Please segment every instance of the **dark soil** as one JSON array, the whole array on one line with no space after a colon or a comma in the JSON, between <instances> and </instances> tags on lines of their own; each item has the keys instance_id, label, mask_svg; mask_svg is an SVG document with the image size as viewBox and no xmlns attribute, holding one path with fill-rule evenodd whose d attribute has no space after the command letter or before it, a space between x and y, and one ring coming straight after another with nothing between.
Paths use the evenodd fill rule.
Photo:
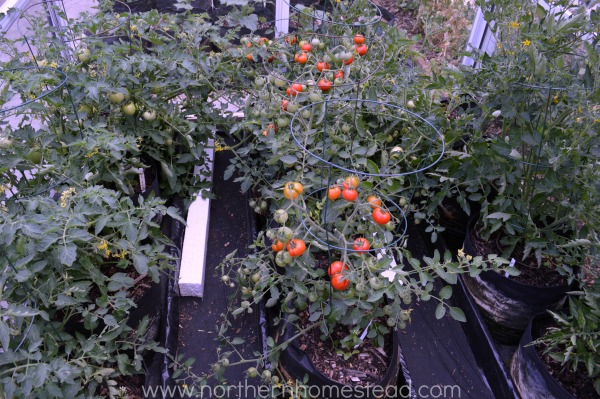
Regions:
<instances>
[{"instance_id":1,"label":"dark soil","mask_svg":"<svg viewBox=\"0 0 600 399\"><path fill-rule=\"evenodd\" d=\"M516 259L515 266L521 273L517 276L511 276L511 279L523 284L539 287L550 287L568 285L568 279L560 274L555 268L546 266L539 266L534 256L530 256L523 260L523 250L517 248L510 257ZM492 254L503 254L503 249L499 241L500 237L498 234L494 235L492 240L488 242L484 241L476 232L471 232L471 239L476 249L477 255L486 256Z\"/></svg>"},{"instance_id":2,"label":"dark soil","mask_svg":"<svg viewBox=\"0 0 600 399\"><path fill-rule=\"evenodd\" d=\"M594 389L593 380L589 377L583 364L580 364L577 372L575 372L567 365L561 365L561 363L555 360L548 354L544 354L545 345L536 345L535 348L540 358L545 365L549 373L568 391L578 399L596 399L600 398Z\"/></svg>"},{"instance_id":3,"label":"dark soil","mask_svg":"<svg viewBox=\"0 0 600 399\"><path fill-rule=\"evenodd\" d=\"M145 379L144 375L133 375L129 376L119 375L115 380L117 383L116 387L121 395L117 397L120 397L130 399L144 399L143 387L145 383ZM104 385L100 390L100 396L108 398L109 396L108 388Z\"/></svg>"},{"instance_id":4,"label":"dark soil","mask_svg":"<svg viewBox=\"0 0 600 399\"><path fill-rule=\"evenodd\" d=\"M391 353L391 339L386 339L385 348L379 348L372 344L369 339L365 339L358 349L359 353L352 355L346 361L343 355L336 352L340 347L334 344L350 333L346 326L338 326L327 340L321 340L321 333L319 329L311 329L299 338L300 349L306 352L314 366L329 378L340 383L350 385L362 387L371 386L377 383L382 379L389 364L389 353ZM306 328L310 324L308 320L309 314L306 310L300 316L300 328Z\"/></svg>"}]
</instances>

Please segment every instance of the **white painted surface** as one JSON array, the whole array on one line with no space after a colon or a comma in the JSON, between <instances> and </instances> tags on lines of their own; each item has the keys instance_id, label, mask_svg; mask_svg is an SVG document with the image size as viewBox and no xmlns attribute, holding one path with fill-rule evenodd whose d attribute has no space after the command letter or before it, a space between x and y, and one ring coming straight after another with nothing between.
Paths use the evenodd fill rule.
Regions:
<instances>
[{"instance_id":1,"label":"white painted surface","mask_svg":"<svg viewBox=\"0 0 600 399\"><path fill-rule=\"evenodd\" d=\"M210 221L210 199L204 199L199 195L192 203L188 211L187 221L187 226L185 230L182 254L178 279L179 295L184 296L203 297L204 293L204 286L206 271L206 263L207 243ZM227 104L228 111L233 113L232 117L239 118L244 116L243 111L229 103L226 98L219 98L214 104L215 108L221 109L221 104ZM209 152L211 176L213 171L214 151L210 150Z\"/></svg>"},{"instance_id":2,"label":"white painted surface","mask_svg":"<svg viewBox=\"0 0 600 399\"><path fill-rule=\"evenodd\" d=\"M283 36L289 32L289 21L290 9L289 2L286 2L286 0L276 0L275 9L276 18L275 25L275 37L279 38Z\"/></svg>"},{"instance_id":3,"label":"white painted surface","mask_svg":"<svg viewBox=\"0 0 600 399\"><path fill-rule=\"evenodd\" d=\"M187 226L185 230L182 254L181 258L178 283L180 296L184 296L203 297L204 291L206 254L207 252L207 242L210 220L210 199L204 199L199 194L189 207L187 221ZM213 169L214 151L210 148L209 152L211 175Z\"/></svg>"}]
</instances>

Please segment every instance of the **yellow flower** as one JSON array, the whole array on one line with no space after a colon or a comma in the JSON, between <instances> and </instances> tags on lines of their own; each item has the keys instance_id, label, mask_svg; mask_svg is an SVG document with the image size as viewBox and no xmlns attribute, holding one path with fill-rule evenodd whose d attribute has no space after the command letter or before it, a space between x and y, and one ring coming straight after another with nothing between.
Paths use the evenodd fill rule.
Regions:
<instances>
[{"instance_id":1,"label":"yellow flower","mask_svg":"<svg viewBox=\"0 0 600 399\"><path fill-rule=\"evenodd\" d=\"M527 39L522 42L523 47L527 47L531 45L531 41Z\"/></svg>"},{"instance_id":2,"label":"yellow flower","mask_svg":"<svg viewBox=\"0 0 600 399\"><path fill-rule=\"evenodd\" d=\"M461 249L458 249L458 256L460 257L464 257L465 255L464 251L461 247Z\"/></svg>"},{"instance_id":3,"label":"yellow flower","mask_svg":"<svg viewBox=\"0 0 600 399\"><path fill-rule=\"evenodd\" d=\"M67 205L67 201L71 196L76 194L76 192L75 188L71 187L72 188L69 188L62 193L59 201L62 208L65 208Z\"/></svg>"},{"instance_id":4,"label":"yellow flower","mask_svg":"<svg viewBox=\"0 0 600 399\"><path fill-rule=\"evenodd\" d=\"M226 150L230 150L230 148L231 147L222 145L219 141L215 141L214 146L215 153L216 152L224 151Z\"/></svg>"},{"instance_id":5,"label":"yellow flower","mask_svg":"<svg viewBox=\"0 0 600 399\"><path fill-rule=\"evenodd\" d=\"M466 259L470 261L471 260L474 258L470 255L466 255Z\"/></svg>"},{"instance_id":6,"label":"yellow flower","mask_svg":"<svg viewBox=\"0 0 600 399\"><path fill-rule=\"evenodd\" d=\"M514 21L512 22L510 22L509 26L514 29L516 29L520 27L520 24L518 22Z\"/></svg>"},{"instance_id":7,"label":"yellow flower","mask_svg":"<svg viewBox=\"0 0 600 399\"><path fill-rule=\"evenodd\" d=\"M129 252L125 250L121 250L119 253L115 253L114 256L115 257L121 259L128 255L129 253Z\"/></svg>"},{"instance_id":8,"label":"yellow flower","mask_svg":"<svg viewBox=\"0 0 600 399\"><path fill-rule=\"evenodd\" d=\"M97 154L99 153L97 152L99 152L97 148L94 148L94 149L87 154L86 153L86 158L90 158Z\"/></svg>"},{"instance_id":9,"label":"yellow flower","mask_svg":"<svg viewBox=\"0 0 600 399\"><path fill-rule=\"evenodd\" d=\"M100 243L96 245L96 248L100 250L106 250L108 248L108 244L106 240L102 239Z\"/></svg>"}]
</instances>

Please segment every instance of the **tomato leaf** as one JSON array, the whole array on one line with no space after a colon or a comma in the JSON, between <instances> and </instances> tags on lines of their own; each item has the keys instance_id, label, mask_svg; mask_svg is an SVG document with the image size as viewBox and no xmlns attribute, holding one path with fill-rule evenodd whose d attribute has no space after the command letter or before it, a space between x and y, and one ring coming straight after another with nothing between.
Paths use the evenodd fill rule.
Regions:
<instances>
[{"instance_id":1,"label":"tomato leaf","mask_svg":"<svg viewBox=\"0 0 600 399\"><path fill-rule=\"evenodd\" d=\"M440 302L437 306L435 311L435 315L436 319L440 319L444 317L446 313L446 308L443 303Z\"/></svg>"},{"instance_id":2,"label":"tomato leaf","mask_svg":"<svg viewBox=\"0 0 600 399\"><path fill-rule=\"evenodd\" d=\"M59 261L63 264L67 266L71 266L76 259L77 255L76 254L77 248L74 244L70 243L65 245L61 245L58 251L58 255Z\"/></svg>"},{"instance_id":3,"label":"tomato leaf","mask_svg":"<svg viewBox=\"0 0 600 399\"><path fill-rule=\"evenodd\" d=\"M464 313L460 308L456 307L450 307L450 316L454 319L460 322L466 322L466 317Z\"/></svg>"}]
</instances>

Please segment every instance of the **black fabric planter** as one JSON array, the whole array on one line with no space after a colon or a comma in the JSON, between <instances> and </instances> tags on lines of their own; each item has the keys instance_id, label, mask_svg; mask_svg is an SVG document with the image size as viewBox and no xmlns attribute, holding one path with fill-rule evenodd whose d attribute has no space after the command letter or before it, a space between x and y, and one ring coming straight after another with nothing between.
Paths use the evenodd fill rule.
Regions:
<instances>
[{"instance_id":1,"label":"black fabric planter","mask_svg":"<svg viewBox=\"0 0 600 399\"><path fill-rule=\"evenodd\" d=\"M534 337L535 330L539 328L551 320L548 314L543 313L537 315L528 325L522 337L518 347L512 359L510 368L512 377L518 392L523 399L538 398L574 399L575 397L566 390L548 371L533 345L526 346L531 342L538 337Z\"/></svg>"},{"instance_id":2,"label":"black fabric planter","mask_svg":"<svg viewBox=\"0 0 600 399\"><path fill-rule=\"evenodd\" d=\"M392 334L392 352L390 356L390 363L382 379L369 387L355 387L332 380L316 369L306 353L302 351L296 342L292 342L280 355L280 365L284 372L294 381L304 381L312 390L309 394L318 393L320 399L365 398L365 399L386 398L386 392L392 397L397 397L399 376L401 372L400 347L398 334L395 330ZM292 323L287 323L278 342L286 341L291 338L296 330Z\"/></svg>"},{"instance_id":3,"label":"black fabric planter","mask_svg":"<svg viewBox=\"0 0 600 399\"><path fill-rule=\"evenodd\" d=\"M517 344L520 338L531 319L537 314L549 310L558 310L563 305L566 298L566 293L573 288L568 285L541 287L523 284L494 271L487 271L474 278L467 275L461 276L464 285L472 296L490 330L491 335L501 343L510 344ZM465 239L464 246L465 253L474 256L478 255L475 247L471 239L471 227L469 226Z\"/></svg>"}]
</instances>

